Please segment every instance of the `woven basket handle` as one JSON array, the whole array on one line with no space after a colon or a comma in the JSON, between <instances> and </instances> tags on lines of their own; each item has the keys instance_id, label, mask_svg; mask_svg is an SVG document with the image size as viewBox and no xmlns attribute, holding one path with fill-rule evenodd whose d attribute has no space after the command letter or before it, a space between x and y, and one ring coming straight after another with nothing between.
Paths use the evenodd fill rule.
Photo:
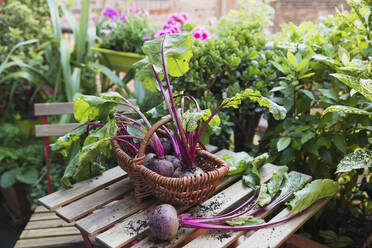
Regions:
<instances>
[{"instance_id":1,"label":"woven basket handle","mask_svg":"<svg viewBox=\"0 0 372 248\"><path fill-rule=\"evenodd\" d=\"M151 138L156 131L156 130L170 121L171 121L171 118L169 116L162 119L153 125L149 130L141 143L138 154L138 158L140 158L144 156L145 155L145 151L148 143Z\"/></svg>"}]
</instances>

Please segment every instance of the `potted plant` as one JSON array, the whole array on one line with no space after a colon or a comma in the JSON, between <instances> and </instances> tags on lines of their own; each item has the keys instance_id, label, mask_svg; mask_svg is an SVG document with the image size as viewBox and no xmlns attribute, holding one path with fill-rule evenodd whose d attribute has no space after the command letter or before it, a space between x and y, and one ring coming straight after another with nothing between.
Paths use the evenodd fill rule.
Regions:
<instances>
[{"instance_id":1,"label":"potted plant","mask_svg":"<svg viewBox=\"0 0 372 248\"><path fill-rule=\"evenodd\" d=\"M170 113L152 126L145 115L126 99L116 93L105 93L98 96L79 96L74 104L75 114L75 119L87 125L90 131L84 142L80 151L72 161L73 167L68 168L68 172L74 171L88 167L90 163L95 161L98 154L106 152L111 144L116 155L120 166L126 171L134 184L137 200L151 194L167 202L185 205L198 203L208 198L214 192L219 180L227 173L228 167L226 163L205 150L200 138L208 125L217 126L220 121L217 114L221 109L231 107L237 108L243 99L247 98L257 102L264 107L268 107L271 113L277 118L284 118L286 109L261 96L260 92L248 89L238 93L233 98L226 98L214 112L208 109L200 109L197 100L188 94L173 94L168 74L174 76L180 76L188 70L188 62L192 56L191 49L193 41L191 34L169 34L153 40L145 42L143 49L146 55L144 59L134 64L137 69L136 75L150 90L159 89L163 95L166 108ZM54 146L54 150L63 150L67 147L71 146L71 142L78 139L86 134L87 127L83 126L70 134L59 139ZM132 109L135 113L130 115L119 113L115 110L117 104L125 105ZM165 88L161 79L165 79ZM187 99L192 104L186 105Z\"/></svg>"},{"instance_id":2,"label":"potted plant","mask_svg":"<svg viewBox=\"0 0 372 248\"><path fill-rule=\"evenodd\" d=\"M100 41L97 47L91 49L102 54L104 63L108 65L112 69L121 72L129 72L132 67L132 64L138 61L144 57L141 48L145 40L152 39L154 34L153 28L146 12L141 10L136 11L132 9L125 13L123 12L119 14L117 10L107 7L103 13L104 19L97 23L98 35Z\"/></svg>"}]
</instances>

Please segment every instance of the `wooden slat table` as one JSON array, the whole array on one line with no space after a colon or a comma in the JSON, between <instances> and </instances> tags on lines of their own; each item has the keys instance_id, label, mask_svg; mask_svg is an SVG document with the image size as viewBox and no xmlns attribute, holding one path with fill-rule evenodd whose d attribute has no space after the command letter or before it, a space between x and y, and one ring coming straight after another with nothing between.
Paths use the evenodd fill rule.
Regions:
<instances>
[{"instance_id":1,"label":"wooden slat table","mask_svg":"<svg viewBox=\"0 0 372 248\"><path fill-rule=\"evenodd\" d=\"M72 222L84 236L107 247L119 247L128 246L144 248L157 247L227 247L244 235L245 239L239 247L278 247L324 205L330 199L324 199L316 203L309 209L302 214L287 222L273 227L247 232L228 232L197 230L189 228L180 228L176 237L171 241L166 242L153 240L149 235L149 230L146 223L148 216L159 203L155 198L149 198L140 203L135 202L132 185L127 176L119 167L115 167L94 178L76 184L73 188L59 191L39 199L40 203L49 209L56 210L57 215L64 220L63 224L67 233ZM220 183L214 195L206 201L198 205L177 208L178 214L187 211L193 216L216 216L232 209L250 197L252 190L244 186L239 176L224 177ZM263 181L269 180L276 165L266 164L259 170ZM280 213L271 219L277 219L286 215L289 211L284 208ZM232 151L222 150L215 154L220 157ZM214 152L216 148L208 145L207 149ZM303 175L310 182L311 176ZM261 217L267 217L268 213Z\"/></svg>"}]
</instances>

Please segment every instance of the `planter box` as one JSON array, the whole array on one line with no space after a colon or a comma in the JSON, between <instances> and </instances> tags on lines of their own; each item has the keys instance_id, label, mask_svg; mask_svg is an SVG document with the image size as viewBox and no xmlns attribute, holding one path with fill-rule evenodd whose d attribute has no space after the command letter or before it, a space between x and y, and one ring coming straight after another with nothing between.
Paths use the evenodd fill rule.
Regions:
<instances>
[{"instance_id":1,"label":"planter box","mask_svg":"<svg viewBox=\"0 0 372 248\"><path fill-rule=\"evenodd\" d=\"M131 66L136 62L144 58L144 55L136 54L137 53L121 52L113 50L96 47L95 47L91 49L93 50L93 51L101 53L104 57L105 61L103 62L111 69L120 72L127 72L134 67Z\"/></svg>"}]
</instances>

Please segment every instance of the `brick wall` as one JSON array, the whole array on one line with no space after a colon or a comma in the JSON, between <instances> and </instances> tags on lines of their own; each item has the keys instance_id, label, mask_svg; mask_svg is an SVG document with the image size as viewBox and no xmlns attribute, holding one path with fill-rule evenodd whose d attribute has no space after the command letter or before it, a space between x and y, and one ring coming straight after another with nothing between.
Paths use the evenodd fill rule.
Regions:
<instances>
[{"instance_id":1,"label":"brick wall","mask_svg":"<svg viewBox=\"0 0 372 248\"><path fill-rule=\"evenodd\" d=\"M274 30L277 31L281 23L294 22L292 23L298 24L303 21L312 21L316 20L318 16L324 16L336 13L335 9L343 7L346 8L348 7L345 0L281 0L271 3L271 6L275 9L275 13L274 24L275 22Z\"/></svg>"},{"instance_id":2,"label":"brick wall","mask_svg":"<svg viewBox=\"0 0 372 248\"><path fill-rule=\"evenodd\" d=\"M115 6L124 9L131 7L147 9L156 23L163 23L172 13L179 12L184 12L188 13L193 23L200 24L206 23L213 17L220 17L223 13L227 13L230 9L234 9L238 8L238 0L132 0L129 5L123 0L106 0L106 6ZM273 30L278 31L281 23L293 22L299 24L301 21L316 20L317 17L335 13L335 7L347 6L346 0L278 0L271 4L275 11L274 25ZM104 0L91 0L91 7L93 12L102 11ZM81 0L75 0L72 10L74 14L79 15L81 3ZM68 0L62 0L66 2Z\"/></svg>"}]
</instances>

